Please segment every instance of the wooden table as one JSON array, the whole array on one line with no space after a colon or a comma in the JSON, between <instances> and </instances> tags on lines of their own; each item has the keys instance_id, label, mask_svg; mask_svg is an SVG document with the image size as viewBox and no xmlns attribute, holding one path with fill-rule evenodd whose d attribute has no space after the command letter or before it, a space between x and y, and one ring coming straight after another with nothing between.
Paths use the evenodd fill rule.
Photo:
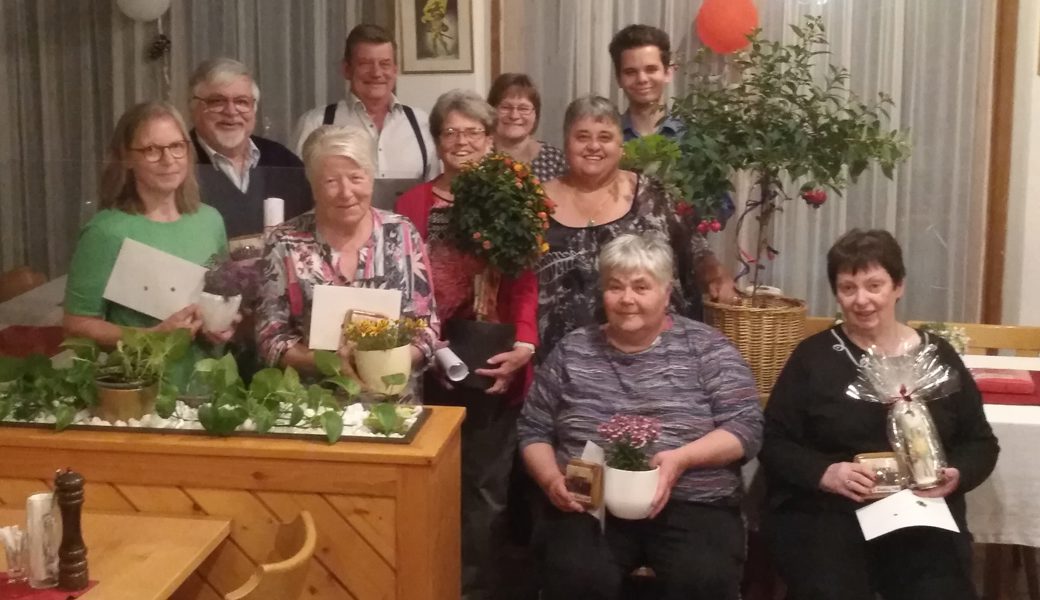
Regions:
<instances>
[{"instance_id":1,"label":"wooden table","mask_svg":"<svg viewBox=\"0 0 1040 600\"><path fill-rule=\"evenodd\" d=\"M441 600L460 597L460 467L462 408L437 406L410 444L343 442L332 445L313 439L278 439L254 437L217 438L187 434L31 429L0 426L0 505L23 507L28 494L47 490L57 468L70 466L86 478L85 509L91 511L136 512L155 515L214 516L231 520L231 534L176 592L174 600L216 600L241 585L268 556L281 522L289 522L305 509L313 515L318 529L318 550L306 577L307 600Z\"/></svg>"},{"instance_id":2,"label":"wooden table","mask_svg":"<svg viewBox=\"0 0 1040 600\"><path fill-rule=\"evenodd\" d=\"M167 600L230 532L230 520L221 518L157 516L132 513L100 513L84 512L82 522L84 539L87 544L89 575L99 583L81 598L89 600ZM24 528L25 510L0 507L0 525L21 524Z\"/></svg>"}]
</instances>

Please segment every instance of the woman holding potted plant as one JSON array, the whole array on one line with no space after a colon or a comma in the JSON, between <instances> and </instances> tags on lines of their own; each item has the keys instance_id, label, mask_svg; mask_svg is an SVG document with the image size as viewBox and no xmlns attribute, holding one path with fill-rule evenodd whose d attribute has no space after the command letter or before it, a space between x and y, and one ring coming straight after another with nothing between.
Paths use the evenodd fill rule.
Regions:
<instances>
[{"instance_id":1,"label":"woman holding potted plant","mask_svg":"<svg viewBox=\"0 0 1040 600\"><path fill-rule=\"evenodd\" d=\"M657 231L667 239L676 256L676 271L671 288L671 304L677 313L693 319L700 319L702 289L712 297L728 300L735 296L732 279L708 247L704 237L677 216L672 199L657 180L620 169L622 143L621 116L610 100L597 96L586 96L573 101L568 107L564 118L566 175L545 184L545 191L558 205L545 236L550 249L538 267L540 358L544 358L566 333L580 327L602 321L602 308L597 285L599 275L594 262L602 246L621 234Z\"/></svg>"},{"instance_id":2,"label":"woman holding potted plant","mask_svg":"<svg viewBox=\"0 0 1040 600\"><path fill-rule=\"evenodd\" d=\"M223 221L215 209L200 203L194 172L194 157L184 122L175 108L164 102L148 102L134 106L120 118L109 144L101 177L99 211L84 227L71 262L66 290L64 325L67 335L93 339L105 348L114 348L123 337L125 327L167 332L185 328L193 337L202 325L196 305L189 305L162 321L105 299L103 294L124 239L133 239L203 266L211 256L226 249L227 244ZM190 353L170 368L172 380L181 387L186 383L195 360L204 353L197 342ZM229 330L208 335L210 342L225 342L233 332Z\"/></svg>"},{"instance_id":3,"label":"woman holding potted plant","mask_svg":"<svg viewBox=\"0 0 1040 600\"><path fill-rule=\"evenodd\" d=\"M423 243L415 227L399 215L373 208L371 204L374 181L374 150L369 136L358 128L324 125L310 134L303 148L305 168L315 196L315 210L292 219L275 228L267 238L264 254L265 277L256 314L256 336L261 360L271 366L291 366L302 372L316 373L315 355L307 342L315 285L333 285L401 290L401 316L424 319L427 324L409 346L413 365L425 364L432 355L437 326L430 272ZM344 370L353 371L350 354L346 346L341 353Z\"/></svg>"},{"instance_id":4,"label":"woman holding potted plant","mask_svg":"<svg viewBox=\"0 0 1040 600\"><path fill-rule=\"evenodd\" d=\"M530 268L540 255L539 245L543 222L534 206L545 201L526 166L500 155L489 156L495 122L495 110L474 92L455 90L440 96L431 113L430 126L444 170L440 176L403 194L397 204L397 211L409 218L422 233L429 249L439 316L454 350L465 360L463 347L479 349L503 342L490 337L506 328L504 344L490 358L470 356L470 367L480 379L471 377L454 386L444 377L428 376L424 399L428 402L467 406L467 419L463 424L462 493L463 595L487 594L498 587L500 561L495 554L504 545L504 521L508 484L515 454L515 423L530 374L529 365L537 344L536 321L537 302L536 279ZM516 272L501 274L491 253L518 259ZM516 228L508 238L489 226L487 215L499 211L503 227ZM467 345L453 332L477 330ZM528 198L532 207L523 206ZM497 326L483 328L489 322Z\"/></svg>"},{"instance_id":5,"label":"woman holding potted plant","mask_svg":"<svg viewBox=\"0 0 1040 600\"><path fill-rule=\"evenodd\" d=\"M762 417L751 372L735 348L715 329L668 311L674 268L671 246L658 236L625 234L605 245L599 257L606 325L587 325L566 335L539 367L518 425L521 451L529 472L545 493L546 507L535 532L544 582L543 599L619 598L623 579L633 568L645 564L653 568L665 590L664 598L737 599L743 563L744 529L738 504L741 496L740 462L755 455L761 441ZM586 513L567 488L563 469L571 459L581 458L586 442L609 443L627 435L630 442L649 442L643 424L630 422L622 432L616 424L599 429L619 414L646 417L661 426L647 466L659 470L646 520L626 520L607 514L604 535L595 517Z\"/></svg>"}]
</instances>

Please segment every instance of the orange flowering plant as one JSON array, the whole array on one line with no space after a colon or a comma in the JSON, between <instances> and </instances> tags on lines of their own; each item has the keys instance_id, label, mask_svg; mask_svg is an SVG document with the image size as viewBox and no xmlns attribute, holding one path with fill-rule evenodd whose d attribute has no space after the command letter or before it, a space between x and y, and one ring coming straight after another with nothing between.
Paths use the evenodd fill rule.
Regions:
<instances>
[{"instance_id":1,"label":"orange flowering plant","mask_svg":"<svg viewBox=\"0 0 1040 600\"><path fill-rule=\"evenodd\" d=\"M486 265L475 286L475 312L480 320L493 319L495 300L501 275L515 277L525 270L533 268L549 247L542 236L549 225L549 216L554 212L554 204L545 194L540 181L532 174L528 165L501 154L489 154L480 163L472 163L453 180L451 189L454 199L448 210L448 233L453 244L465 253L474 255Z\"/></svg>"}]
</instances>

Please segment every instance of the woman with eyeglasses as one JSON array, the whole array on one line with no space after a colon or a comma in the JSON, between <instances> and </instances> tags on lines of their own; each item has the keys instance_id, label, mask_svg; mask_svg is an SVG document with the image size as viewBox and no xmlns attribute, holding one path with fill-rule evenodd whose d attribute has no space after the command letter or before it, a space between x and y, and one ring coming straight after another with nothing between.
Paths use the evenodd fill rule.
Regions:
<instances>
[{"instance_id":1,"label":"woman with eyeglasses","mask_svg":"<svg viewBox=\"0 0 1040 600\"><path fill-rule=\"evenodd\" d=\"M536 328L537 292L534 272L527 272L514 279L503 277L498 296L498 321L516 325L516 342L513 349L489 358L490 368L474 370L478 374L493 378L495 382L486 392L460 387L452 388L444 377L433 374L427 377L424 399L427 403L461 405L467 408L467 417L462 426L462 584L464 597L491 597L500 584L500 552L504 544L504 517L508 485L516 444L516 423L523 394L530 379L529 364L537 342ZM453 200L451 184L467 163L478 162L490 152L495 122L495 110L473 91L454 90L441 95L430 114L430 127L444 170L435 180L414 187L399 198L395 210L415 223L428 248L438 315L445 325L449 319L473 319L473 277L482 267L475 258L456 251L447 238L447 211Z\"/></svg>"},{"instance_id":2,"label":"woman with eyeglasses","mask_svg":"<svg viewBox=\"0 0 1040 600\"><path fill-rule=\"evenodd\" d=\"M566 161L562 150L533 137L539 123L541 105L539 92L527 74L503 73L493 82L488 95L488 102L497 111L497 121L493 135L495 150L508 155L519 161L529 164L534 175L542 181L556 179L566 172Z\"/></svg>"},{"instance_id":3,"label":"woman with eyeglasses","mask_svg":"<svg viewBox=\"0 0 1040 600\"><path fill-rule=\"evenodd\" d=\"M103 294L124 240L131 239L200 265L226 249L227 243L223 220L216 210L201 203L194 173L195 160L183 119L171 104L153 101L136 105L127 111L118 122L108 147L101 176L99 210L82 230L70 266L66 288L64 326L67 335L93 339L106 348L113 348L121 338L123 326L162 332L185 328L194 336L201 327L201 319L195 305L186 306L162 321L103 298ZM184 386L195 359L203 355L203 348L196 342L192 352L172 368L174 383ZM205 332L206 339L214 344L226 341L232 332Z\"/></svg>"}]
</instances>

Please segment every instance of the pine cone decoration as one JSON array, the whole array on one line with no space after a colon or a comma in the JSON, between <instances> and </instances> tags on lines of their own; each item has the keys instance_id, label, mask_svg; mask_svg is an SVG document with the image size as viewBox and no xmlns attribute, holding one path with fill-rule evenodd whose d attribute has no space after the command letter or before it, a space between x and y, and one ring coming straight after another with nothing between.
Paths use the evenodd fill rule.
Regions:
<instances>
[{"instance_id":1,"label":"pine cone decoration","mask_svg":"<svg viewBox=\"0 0 1040 600\"><path fill-rule=\"evenodd\" d=\"M154 61L163 58L170 50L172 43L169 37L163 34L158 34L153 41L147 52L147 58Z\"/></svg>"}]
</instances>

